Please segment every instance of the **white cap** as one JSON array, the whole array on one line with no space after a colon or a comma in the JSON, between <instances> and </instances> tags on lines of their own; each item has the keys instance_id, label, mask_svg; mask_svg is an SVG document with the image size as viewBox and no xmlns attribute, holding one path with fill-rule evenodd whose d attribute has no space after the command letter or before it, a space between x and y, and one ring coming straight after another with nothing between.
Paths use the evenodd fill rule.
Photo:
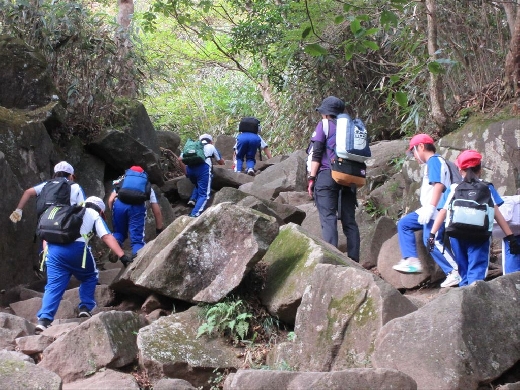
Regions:
<instances>
[{"instance_id":1,"label":"white cap","mask_svg":"<svg viewBox=\"0 0 520 390\"><path fill-rule=\"evenodd\" d=\"M204 134L200 136L199 139L200 140L207 139L211 142L213 142L212 136L209 134Z\"/></svg>"},{"instance_id":2,"label":"white cap","mask_svg":"<svg viewBox=\"0 0 520 390\"><path fill-rule=\"evenodd\" d=\"M66 172L73 176L74 172L74 169L70 164L65 161L62 161L55 165L54 170L55 173L60 172Z\"/></svg>"},{"instance_id":3,"label":"white cap","mask_svg":"<svg viewBox=\"0 0 520 390\"><path fill-rule=\"evenodd\" d=\"M100 208L104 213L105 210L105 204L102 199L98 198L100 197L90 196L85 201L85 203L90 203L94 204Z\"/></svg>"}]
</instances>

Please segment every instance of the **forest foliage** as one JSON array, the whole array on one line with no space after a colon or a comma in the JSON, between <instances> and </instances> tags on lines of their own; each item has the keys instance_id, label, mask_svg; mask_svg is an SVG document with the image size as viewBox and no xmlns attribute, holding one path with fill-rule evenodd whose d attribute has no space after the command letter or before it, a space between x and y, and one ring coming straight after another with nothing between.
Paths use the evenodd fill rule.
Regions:
<instances>
[{"instance_id":1,"label":"forest foliage","mask_svg":"<svg viewBox=\"0 0 520 390\"><path fill-rule=\"evenodd\" d=\"M19 36L45 54L62 98L67 102L70 129L81 129L86 135L118 121L118 97L136 98L143 101L157 129L177 131L183 139L203 133L235 134L240 117L253 115L261 120L264 135L276 153L304 147L318 119L315 108L325 96L334 95L345 100L350 114L365 120L373 140L398 138L419 131L440 135L460 126L472 111L495 109L508 97L501 93L506 56L512 36L510 21L501 1L403 0L353 0L348 2L333 0L298 1L276 0L197 0L150 0L136 4L130 28L124 29L115 22L116 7L112 2L45 0L0 0L0 33ZM429 83L431 74L442 76L443 103L450 120L440 129L432 122ZM428 52L427 2L436 5L437 49L434 55ZM517 1L507 3L520 7Z\"/></svg>"}]
</instances>

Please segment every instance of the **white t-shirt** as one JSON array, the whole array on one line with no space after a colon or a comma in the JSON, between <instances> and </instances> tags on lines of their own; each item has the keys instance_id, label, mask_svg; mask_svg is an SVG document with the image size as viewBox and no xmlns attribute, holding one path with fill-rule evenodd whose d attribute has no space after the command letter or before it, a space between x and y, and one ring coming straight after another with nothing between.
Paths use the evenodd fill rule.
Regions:
<instances>
[{"instance_id":1,"label":"white t-shirt","mask_svg":"<svg viewBox=\"0 0 520 390\"><path fill-rule=\"evenodd\" d=\"M214 157L216 161L220 161L222 158L218 151L213 144L208 143L204 145L204 151L206 158L205 163L211 167L212 163L211 158Z\"/></svg>"},{"instance_id":2,"label":"white t-shirt","mask_svg":"<svg viewBox=\"0 0 520 390\"><path fill-rule=\"evenodd\" d=\"M108 227L106 223L103 219L98 212L90 208L86 208L85 213L83 217L83 222L79 232L83 235L87 235L91 233L95 226L96 235L100 238L107 234L112 234ZM83 236L75 240L81 242L85 242Z\"/></svg>"}]
</instances>

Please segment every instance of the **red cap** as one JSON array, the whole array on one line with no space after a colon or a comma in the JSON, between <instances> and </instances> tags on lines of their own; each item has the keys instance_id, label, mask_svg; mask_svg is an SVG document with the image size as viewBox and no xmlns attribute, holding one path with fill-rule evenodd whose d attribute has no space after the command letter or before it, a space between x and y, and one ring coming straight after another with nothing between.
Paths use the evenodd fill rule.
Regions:
<instances>
[{"instance_id":1,"label":"red cap","mask_svg":"<svg viewBox=\"0 0 520 390\"><path fill-rule=\"evenodd\" d=\"M418 134L414 136L413 136L411 140L410 141L408 150L410 150L414 147L422 143L425 144L434 144L434 139L433 141L432 137L427 134Z\"/></svg>"},{"instance_id":2,"label":"red cap","mask_svg":"<svg viewBox=\"0 0 520 390\"><path fill-rule=\"evenodd\" d=\"M478 151L474 150L465 150L460 153L456 160L456 165L461 169L465 169L477 166L481 164L482 159L482 155Z\"/></svg>"},{"instance_id":3,"label":"red cap","mask_svg":"<svg viewBox=\"0 0 520 390\"><path fill-rule=\"evenodd\" d=\"M140 173L144 172L143 168L139 166L134 166L130 167L130 170L135 171Z\"/></svg>"}]
</instances>

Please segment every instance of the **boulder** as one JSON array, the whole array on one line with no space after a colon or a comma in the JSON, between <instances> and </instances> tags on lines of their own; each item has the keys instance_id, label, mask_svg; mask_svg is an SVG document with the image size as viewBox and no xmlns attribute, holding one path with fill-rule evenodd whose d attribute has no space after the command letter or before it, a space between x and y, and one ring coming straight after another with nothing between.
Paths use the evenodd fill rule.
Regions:
<instances>
[{"instance_id":1,"label":"boulder","mask_svg":"<svg viewBox=\"0 0 520 390\"><path fill-rule=\"evenodd\" d=\"M229 375L224 384L223 390L268 390L277 389L300 390L346 390L369 389L387 389L414 390L418 387L412 378L396 370L386 369L367 369L362 368L328 372L301 372L258 370L240 370L233 374Z\"/></svg>"},{"instance_id":2,"label":"boulder","mask_svg":"<svg viewBox=\"0 0 520 390\"><path fill-rule=\"evenodd\" d=\"M35 330L35 326L31 323L23 318L7 313L0 313L0 349L14 350L16 345L16 338L33 335Z\"/></svg>"},{"instance_id":3,"label":"boulder","mask_svg":"<svg viewBox=\"0 0 520 390\"><path fill-rule=\"evenodd\" d=\"M520 359L520 334L518 330L518 318L520 318L520 273L516 272L487 282L480 281L474 285L456 289L452 289L418 310L388 323L382 328L376 340L373 361L375 367L396 369L414 378L419 389L475 389L496 379L515 365Z\"/></svg>"},{"instance_id":4,"label":"boulder","mask_svg":"<svg viewBox=\"0 0 520 390\"><path fill-rule=\"evenodd\" d=\"M370 367L376 338L382 327L391 320L408 314L416 310L415 306L394 288L376 276L358 266L347 267L338 265L318 264L308 283L297 314L294 331L297 339L284 350L284 344L278 345L269 361L278 364L283 361L301 371L336 371L352 368Z\"/></svg>"},{"instance_id":5,"label":"boulder","mask_svg":"<svg viewBox=\"0 0 520 390\"><path fill-rule=\"evenodd\" d=\"M415 274L406 274L394 270L392 266L397 264L402 257L398 241L398 237L397 233L381 245L377 261L377 268L382 278L396 288L399 289L405 288L410 289L415 288L426 282L433 282L438 281L446 277L442 270L433 259L426 249L422 242L422 230L415 233L418 255L423 268L423 272Z\"/></svg>"},{"instance_id":6,"label":"boulder","mask_svg":"<svg viewBox=\"0 0 520 390\"><path fill-rule=\"evenodd\" d=\"M273 200L278 196L280 192L297 191L306 191L307 187L306 172L306 154L303 150L292 153L288 158L277 164L271 166L255 177L252 185L243 185L238 188L243 191L267 200Z\"/></svg>"},{"instance_id":7,"label":"boulder","mask_svg":"<svg viewBox=\"0 0 520 390\"><path fill-rule=\"evenodd\" d=\"M57 93L51 75L48 71L48 65L44 56L33 48L28 45L20 39L3 35L0 38L0 68L2 71L0 74L0 106L7 108L15 108L20 109L33 108L47 105L50 101L58 99Z\"/></svg>"},{"instance_id":8,"label":"boulder","mask_svg":"<svg viewBox=\"0 0 520 390\"><path fill-rule=\"evenodd\" d=\"M20 352L8 351L0 351L0 382L3 389L37 389L62 390L62 381L58 375L34 363L33 359Z\"/></svg>"},{"instance_id":9,"label":"boulder","mask_svg":"<svg viewBox=\"0 0 520 390\"><path fill-rule=\"evenodd\" d=\"M111 129L103 131L91 142L86 146L89 151L100 158L117 171L122 173L131 166L135 165L139 165L147 172L150 182L159 186L164 185L164 180L161 168L159 155L151 148L144 143L133 137L125 131Z\"/></svg>"},{"instance_id":10,"label":"boulder","mask_svg":"<svg viewBox=\"0 0 520 390\"><path fill-rule=\"evenodd\" d=\"M370 228L361 235L360 252L362 254L360 257L360 265L367 269L370 269L376 266L378 258L382 245L389 239L397 233L397 229L395 221L387 217L381 217L371 224L365 224Z\"/></svg>"},{"instance_id":11,"label":"boulder","mask_svg":"<svg viewBox=\"0 0 520 390\"><path fill-rule=\"evenodd\" d=\"M148 296L152 291L167 297L193 303L198 302L216 303L239 285L245 275L262 257L278 233L279 226L273 218L250 209L226 203L222 203L208 209L199 217L192 220L181 233L174 237L169 227L153 242L143 248L133 262L111 286L115 291L132 292Z\"/></svg>"},{"instance_id":12,"label":"boulder","mask_svg":"<svg viewBox=\"0 0 520 390\"><path fill-rule=\"evenodd\" d=\"M137 390L141 388L132 374L124 373L109 369L105 369L95 373L87 379L80 380L70 383L65 383L63 386L63 390L85 390L114 389Z\"/></svg>"},{"instance_id":13,"label":"boulder","mask_svg":"<svg viewBox=\"0 0 520 390\"><path fill-rule=\"evenodd\" d=\"M251 195L234 188L226 187L219 191L214 197L213 204L214 205L224 202L230 202L235 204L253 209L271 216L275 217L280 225L287 223L301 224L305 218L305 212L297 207L263 199ZM242 175L245 176L252 177L247 175Z\"/></svg>"},{"instance_id":14,"label":"boulder","mask_svg":"<svg viewBox=\"0 0 520 390\"><path fill-rule=\"evenodd\" d=\"M281 227L279 234L270 246L262 261L267 267L264 285L259 295L262 303L266 307L270 314L289 324L294 324L297 311L305 291L310 282L315 268L319 263L338 264L353 266L358 266L331 245L309 234L302 228L291 223Z\"/></svg>"},{"instance_id":15,"label":"boulder","mask_svg":"<svg viewBox=\"0 0 520 390\"><path fill-rule=\"evenodd\" d=\"M196 337L199 324L200 308L195 306L186 311L161 318L140 330L137 339L139 350L139 363L146 371L149 379L153 382L165 377L181 379L186 380L194 386L207 386L208 381L216 369L221 370L231 369L235 370L243 363L237 356L237 350L230 345L225 339L221 338Z\"/></svg>"},{"instance_id":16,"label":"boulder","mask_svg":"<svg viewBox=\"0 0 520 390\"><path fill-rule=\"evenodd\" d=\"M42 360L38 365L58 374L66 384L93 374L103 367L118 368L128 365L135 360L137 354L136 335L138 330L145 325L144 320L132 312L124 312L108 311L96 315L69 331L44 350Z\"/></svg>"}]
</instances>

